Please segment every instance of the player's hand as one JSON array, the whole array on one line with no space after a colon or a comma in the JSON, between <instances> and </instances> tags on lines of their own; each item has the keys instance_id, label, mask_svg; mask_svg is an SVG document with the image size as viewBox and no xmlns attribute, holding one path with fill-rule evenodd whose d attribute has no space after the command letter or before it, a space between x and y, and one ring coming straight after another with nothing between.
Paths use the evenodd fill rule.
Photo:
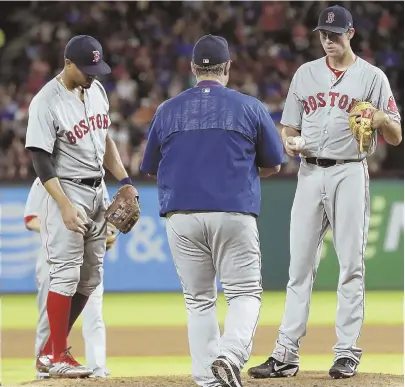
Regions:
<instances>
[{"instance_id":1,"label":"player's hand","mask_svg":"<svg viewBox=\"0 0 405 387\"><path fill-rule=\"evenodd\" d=\"M372 128L374 129L378 129L382 126L386 125L389 121L389 116L384 112L380 110L375 109L372 118ZM358 111L354 112L350 112L349 117L351 117L355 116L356 118L356 122L360 124L362 113L364 111Z\"/></svg>"},{"instance_id":2,"label":"player's hand","mask_svg":"<svg viewBox=\"0 0 405 387\"><path fill-rule=\"evenodd\" d=\"M372 120L372 125L373 129L379 129L382 127L386 126L389 122L390 120L388 115L384 112L380 110L377 110L374 114Z\"/></svg>"},{"instance_id":3,"label":"player's hand","mask_svg":"<svg viewBox=\"0 0 405 387\"><path fill-rule=\"evenodd\" d=\"M80 211L72 204L68 204L68 205L62 208L61 211L62 218L67 229L74 232L77 232L83 235L87 232L87 228L85 224L86 218L84 214Z\"/></svg>"},{"instance_id":4,"label":"player's hand","mask_svg":"<svg viewBox=\"0 0 405 387\"><path fill-rule=\"evenodd\" d=\"M299 155L301 151L298 149L293 137L290 136L285 139L284 144L287 154L292 157L295 157Z\"/></svg>"},{"instance_id":5,"label":"player's hand","mask_svg":"<svg viewBox=\"0 0 405 387\"><path fill-rule=\"evenodd\" d=\"M356 111L349 113L349 117L356 117L356 122L359 123L360 123L361 119L361 117L363 113L364 110L360 111Z\"/></svg>"}]
</instances>

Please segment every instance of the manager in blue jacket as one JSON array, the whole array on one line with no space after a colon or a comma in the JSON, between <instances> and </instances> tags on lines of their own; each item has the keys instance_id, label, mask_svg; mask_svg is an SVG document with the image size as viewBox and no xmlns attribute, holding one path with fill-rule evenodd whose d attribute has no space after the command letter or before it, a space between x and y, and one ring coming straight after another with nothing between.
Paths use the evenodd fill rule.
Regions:
<instances>
[{"instance_id":1,"label":"manager in blue jacket","mask_svg":"<svg viewBox=\"0 0 405 387\"><path fill-rule=\"evenodd\" d=\"M227 386L242 387L240 371L250 357L253 337L257 326L262 293L261 278L261 258L257 220L260 210L261 194L260 177L267 177L278 172L283 159L283 147L274 123L264 105L257 99L227 88L231 63L227 40L219 36L207 35L200 38L194 46L191 68L197 79L196 86L161 104L152 119L145 152L141 166L143 172L157 177L160 207L160 216L165 217L169 245L183 289L188 315L188 334L192 363L192 374L197 385L208 387ZM229 306L225 322L224 332L221 337L216 314L216 273L221 283Z\"/></svg>"}]
</instances>

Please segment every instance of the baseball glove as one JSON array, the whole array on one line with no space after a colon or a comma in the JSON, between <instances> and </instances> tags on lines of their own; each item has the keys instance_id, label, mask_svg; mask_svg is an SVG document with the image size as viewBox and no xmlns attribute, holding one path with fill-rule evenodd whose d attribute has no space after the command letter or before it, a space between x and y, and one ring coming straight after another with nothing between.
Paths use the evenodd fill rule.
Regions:
<instances>
[{"instance_id":1,"label":"baseball glove","mask_svg":"<svg viewBox=\"0 0 405 387\"><path fill-rule=\"evenodd\" d=\"M113 198L112 202L107 209L105 215L105 219L113 225L118 230L124 234L128 233L138 221L140 217L140 208L138 199L139 197L137 190L133 186L128 184L121 187Z\"/></svg>"},{"instance_id":2,"label":"baseball glove","mask_svg":"<svg viewBox=\"0 0 405 387\"><path fill-rule=\"evenodd\" d=\"M359 148L360 152L368 152L372 145L374 140L374 134L375 130L372 126L372 122L374 114L377 110L371 103L364 101L360 101L355 104L349 113L357 112L361 113L361 117L355 116L349 116L349 127L354 137L359 143ZM355 121L360 117L360 122Z\"/></svg>"},{"instance_id":3,"label":"baseball glove","mask_svg":"<svg viewBox=\"0 0 405 387\"><path fill-rule=\"evenodd\" d=\"M117 231L116 229L111 223L107 222L107 234L106 249L107 251L112 247L115 242L117 238Z\"/></svg>"}]
</instances>

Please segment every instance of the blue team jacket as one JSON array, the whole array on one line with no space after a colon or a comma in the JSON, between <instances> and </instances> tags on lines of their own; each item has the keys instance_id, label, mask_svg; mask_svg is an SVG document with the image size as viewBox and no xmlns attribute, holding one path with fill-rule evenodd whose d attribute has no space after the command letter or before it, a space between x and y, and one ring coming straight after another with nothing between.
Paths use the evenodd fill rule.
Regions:
<instances>
[{"instance_id":1,"label":"blue team jacket","mask_svg":"<svg viewBox=\"0 0 405 387\"><path fill-rule=\"evenodd\" d=\"M283 162L283 150L282 143L272 119L264 105L257 99L227 88L216 82L204 81L160 105L155 114L151 123L146 148L140 169L145 173L157 174L160 208L160 217L172 211L217 211L246 213L258 216L260 211L261 194L260 181L257 167L269 168L279 165Z\"/></svg>"}]
</instances>

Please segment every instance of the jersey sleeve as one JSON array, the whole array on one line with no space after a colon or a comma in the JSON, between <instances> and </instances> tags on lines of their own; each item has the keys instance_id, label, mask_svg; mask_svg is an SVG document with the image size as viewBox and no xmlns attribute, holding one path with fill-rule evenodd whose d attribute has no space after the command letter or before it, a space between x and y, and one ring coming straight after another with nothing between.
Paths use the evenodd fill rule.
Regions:
<instances>
[{"instance_id":1,"label":"jersey sleeve","mask_svg":"<svg viewBox=\"0 0 405 387\"><path fill-rule=\"evenodd\" d=\"M284 126L292 127L298 130L301 130L302 117L303 113L303 105L298 95L299 70L297 70L291 82L283 110L282 117L280 123Z\"/></svg>"},{"instance_id":2,"label":"jersey sleeve","mask_svg":"<svg viewBox=\"0 0 405 387\"><path fill-rule=\"evenodd\" d=\"M46 194L46 190L43 186L39 178L37 178L32 185L28 195L24 211L24 218L30 218L39 216L39 210L44 201Z\"/></svg>"},{"instance_id":3,"label":"jersey sleeve","mask_svg":"<svg viewBox=\"0 0 405 387\"><path fill-rule=\"evenodd\" d=\"M53 154L54 145L56 138L56 132L57 124L50 107L49 102L35 96L31 103L29 109L28 122L25 147L28 148L39 148L44 150L49 153Z\"/></svg>"},{"instance_id":4,"label":"jersey sleeve","mask_svg":"<svg viewBox=\"0 0 405 387\"><path fill-rule=\"evenodd\" d=\"M384 72L380 70L377 74L376 81L372 90L371 95L371 103L380 110L384 111L388 115L391 120L401 123L401 117L397 107L396 102L394 97L387 77Z\"/></svg>"},{"instance_id":5,"label":"jersey sleeve","mask_svg":"<svg viewBox=\"0 0 405 387\"><path fill-rule=\"evenodd\" d=\"M257 115L259 120L257 129L256 158L256 166L264 168L270 168L282 164L284 157L283 146L277 129L268 111L263 104L259 102L258 111Z\"/></svg>"},{"instance_id":6,"label":"jersey sleeve","mask_svg":"<svg viewBox=\"0 0 405 387\"><path fill-rule=\"evenodd\" d=\"M160 120L158 116L159 112L156 112L151 122L151 123L148 135L147 142L140 169L142 172L150 174L157 174L159 163L162 157L160 149L161 144L160 143L158 133L159 132Z\"/></svg>"},{"instance_id":7,"label":"jersey sleeve","mask_svg":"<svg viewBox=\"0 0 405 387\"><path fill-rule=\"evenodd\" d=\"M98 87L102 96L105 106L104 106L107 113L109 113L110 107L110 105L107 93L103 85L100 81L96 80L94 80L95 85ZM111 125L110 118L109 120L109 126Z\"/></svg>"}]
</instances>

